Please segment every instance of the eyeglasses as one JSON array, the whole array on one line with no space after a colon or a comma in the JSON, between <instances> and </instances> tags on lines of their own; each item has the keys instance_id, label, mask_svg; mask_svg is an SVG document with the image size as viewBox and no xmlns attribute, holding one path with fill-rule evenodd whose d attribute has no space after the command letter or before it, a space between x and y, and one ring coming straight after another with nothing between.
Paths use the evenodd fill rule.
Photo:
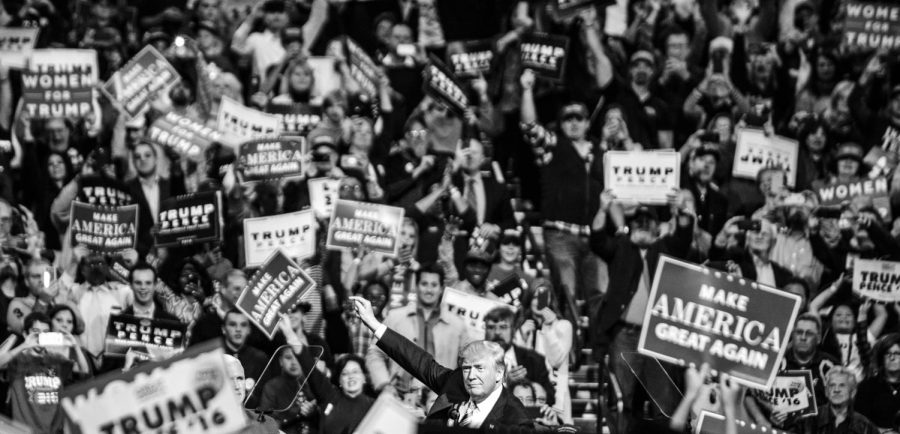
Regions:
<instances>
[{"instance_id":1,"label":"eyeglasses","mask_svg":"<svg viewBox=\"0 0 900 434\"><path fill-rule=\"evenodd\" d=\"M425 138L427 135L428 131L423 129L418 129L420 130L411 130L407 132L407 134L410 138L414 139L418 139Z\"/></svg>"},{"instance_id":2,"label":"eyeglasses","mask_svg":"<svg viewBox=\"0 0 900 434\"><path fill-rule=\"evenodd\" d=\"M900 352L889 352L885 354L885 357L890 360L895 360L899 358L900 358Z\"/></svg>"},{"instance_id":3,"label":"eyeglasses","mask_svg":"<svg viewBox=\"0 0 900 434\"><path fill-rule=\"evenodd\" d=\"M818 332L811 330L794 330L793 333L795 336L803 338L808 337L816 336Z\"/></svg>"}]
</instances>

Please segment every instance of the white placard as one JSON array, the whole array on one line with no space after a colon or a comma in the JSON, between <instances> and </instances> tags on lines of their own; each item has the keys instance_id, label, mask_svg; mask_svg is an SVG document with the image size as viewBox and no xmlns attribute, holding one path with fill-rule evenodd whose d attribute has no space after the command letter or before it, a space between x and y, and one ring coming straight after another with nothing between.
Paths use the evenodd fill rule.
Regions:
<instances>
[{"instance_id":1,"label":"white placard","mask_svg":"<svg viewBox=\"0 0 900 434\"><path fill-rule=\"evenodd\" d=\"M787 172L787 185L791 187L795 186L799 146L798 141L775 135L766 135L762 129L738 129L733 169L733 176L743 178L755 180L760 170L769 167L779 167Z\"/></svg>"},{"instance_id":2,"label":"white placard","mask_svg":"<svg viewBox=\"0 0 900 434\"><path fill-rule=\"evenodd\" d=\"M246 266L251 267L263 264L270 255L279 248L283 250L285 254L295 260L299 260L312 256L315 252L315 219L312 210L304 210L291 213L248 219L244 219L244 241Z\"/></svg>"},{"instance_id":3,"label":"white placard","mask_svg":"<svg viewBox=\"0 0 900 434\"><path fill-rule=\"evenodd\" d=\"M281 122L278 116L247 107L234 100L224 96L219 107L217 122L217 128L220 132L233 134L248 139L253 139L278 136L281 131Z\"/></svg>"}]
</instances>

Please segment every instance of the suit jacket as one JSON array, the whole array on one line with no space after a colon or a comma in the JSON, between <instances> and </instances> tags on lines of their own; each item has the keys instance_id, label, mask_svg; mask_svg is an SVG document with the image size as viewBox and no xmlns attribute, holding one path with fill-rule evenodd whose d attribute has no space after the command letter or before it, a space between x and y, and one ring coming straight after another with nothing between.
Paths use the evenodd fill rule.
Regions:
<instances>
[{"instance_id":1,"label":"suit jacket","mask_svg":"<svg viewBox=\"0 0 900 434\"><path fill-rule=\"evenodd\" d=\"M388 328L376 344L381 350L430 389L437 392L439 396L431 408L425 422L446 425L450 417L450 410L470 399L465 387L461 368L452 370L437 363L431 355L399 334ZM523 404L504 388L499 399L483 422L482 427L501 426L517 426L529 428L533 427L533 421L526 415Z\"/></svg>"},{"instance_id":2,"label":"suit jacket","mask_svg":"<svg viewBox=\"0 0 900 434\"><path fill-rule=\"evenodd\" d=\"M459 350L473 339L468 333L464 323L457 317L449 315L442 315L433 328L431 337L435 350L434 358L436 362L451 369L456 369ZM424 343L417 342L421 325L414 303L403 307L391 310L385 319L384 324L408 340L421 347ZM403 370L398 364L393 362L382 350L375 346L370 346L366 355L366 364L373 386L377 389L390 382L392 377Z\"/></svg>"},{"instance_id":3,"label":"suit jacket","mask_svg":"<svg viewBox=\"0 0 900 434\"><path fill-rule=\"evenodd\" d=\"M515 354L517 363L521 366L526 368L527 374L527 380L539 383L547 393L547 404L552 406L555 402L555 387L550 379L545 357L533 350L515 345L512 346Z\"/></svg>"},{"instance_id":4,"label":"suit jacket","mask_svg":"<svg viewBox=\"0 0 900 434\"><path fill-rule=\"evenodd\" d=\"M503 229L511 228L515 226L515 221L508 191L506 185L499 182L492 176L481 175L482 184L484 189L485 197L485 207L484 222L498 225ZM460 192L465 194L465 181L463 175L456 175L453 182Z\"/></svg>"},{"instance_id":5,"label":"suit jacket","mask_svg":"<svg viewBox=\"0 0 900 434\"><path fill-rule=\"evenodd\" d=\"M607 263L610 270L616 270L610 273L608 289L603 300L590 300L592 340L597 358L601 357L611 340L613 328L622 316L638 288L643 270L640 248L632 242L628 234L611 235L607 229L592 232L590 243L592 251ZM673 234L663 236L648 247L645 258L650 279L648 283L652 288L653 281L660 254L664 254L681 259L685 258L689 252L693 236L693 223L686 226L677 226Z\"/></svg>"},{"instance_id":6,"label":"suit jacket","mask_svg":"<svg viewBox=\"0 0 900 434\"><path fill-rule=\"evenodd\" d=\"M180 322L178 318L171 314L165 311L161 304L155 301L154 302L155 307L152 320L165 320L169 321ZM134 316L134 306L132 305L128 307L123 311L123 315L129 315Z\"/></svg>"},{"instance_id":7,"label":"suit jacket","mask_svg":"<svg viewBox=\"0 0 900 434\"><path fill-rule=\"evenodd\" d=\"M129 191L137 204L139 205L138 214L138 247L136 250L143 255L147 253L154 243L151 233L151 229L155 223L150 209L148 200L143 191L139 178L136 177L126 182ZM183 180L172 180L160 177L158 182L159 184L159 202L174 196L185 194L186 192Z\"/></svg>"}]
</instances>

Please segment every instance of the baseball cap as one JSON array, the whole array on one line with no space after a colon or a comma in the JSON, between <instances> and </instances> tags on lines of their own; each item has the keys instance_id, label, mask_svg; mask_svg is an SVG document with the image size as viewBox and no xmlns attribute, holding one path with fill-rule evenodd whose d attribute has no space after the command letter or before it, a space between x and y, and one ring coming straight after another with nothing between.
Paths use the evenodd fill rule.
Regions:
<instances>
[{"instance_id":1,"label":"baseball cap","mask_svg":"<svg viewBox=\"0 0 900 434\"><path fill-rule=\"evenodd\" d=\"M638 50L631 56L629 64L631 65L639 61L644 61L648 63L652 66L655 66L656 61L652 53L646 50Z\"/></svg>"},{"instance_id":2,"label":"baseball cap","mask_svg":"<svg viewBox=\"0 0 900 434\"><path fill-rule=\"evenodd\" d=\"M585 105L577 102L573 102L565 105L560 111L559 120L565 120L569 119L573 117L579 117L583 119L588 119L589 114Z\"/></svg>"}]
</instances>

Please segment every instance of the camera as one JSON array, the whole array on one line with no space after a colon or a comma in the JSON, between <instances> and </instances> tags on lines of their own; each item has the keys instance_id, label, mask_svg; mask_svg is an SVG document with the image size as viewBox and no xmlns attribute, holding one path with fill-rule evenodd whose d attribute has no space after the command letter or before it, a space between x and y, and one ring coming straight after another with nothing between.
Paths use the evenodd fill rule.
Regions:
<instances>
[{"instance_id":1,"label":"camera","mask_svg":"<svg viewBox=\"0 0 900 434\"><path fill-rule=\"evenodd\" d=\"M736 226L743 231L748 231L757 232L761 230L761 221L757 220L743 220L738 222L737 222Z\"/></svg>"},{"instance_id":2,"label":"camera","mask_svg":"<svg viewBox=\"0 0 900 434\"><path fill-rule=\"evenodd\" d=\"M66 346L64 335L62 333L54 332L46 332L38 334L38 344L42 346Z\"/></svg>"}]
</instances>

